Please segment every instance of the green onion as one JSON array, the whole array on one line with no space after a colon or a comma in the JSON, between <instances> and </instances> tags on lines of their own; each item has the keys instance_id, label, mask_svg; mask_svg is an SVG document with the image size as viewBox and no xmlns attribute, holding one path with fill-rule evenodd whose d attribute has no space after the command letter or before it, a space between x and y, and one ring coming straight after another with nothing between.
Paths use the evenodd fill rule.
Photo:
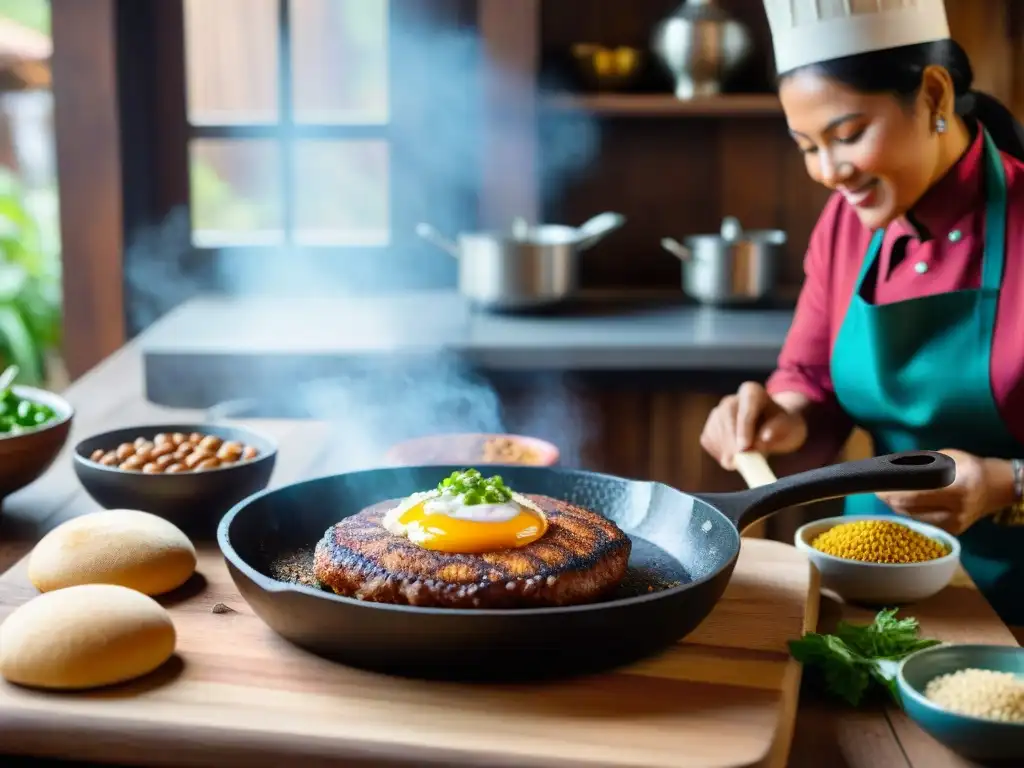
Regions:
<instances>
[{"instance_id":1,"label":"green onion","mask_svg":"<svg viewBox=\"0 0 1024 768\"><path fill-rule=\"evenodd\" d=\"M0 391L0 434L17 434L25 429L42 425L55 418L56 414L52 409L45 405L21 398L10 389Z\"/></svg>"},{"instance_id":2,"label":"green onion","mask_svg":"<svg viewBox=\"0 0 1024 768\"><path fill-rule=\"evenodd\" d=\"M469 469L461 471L456 471L441 481L438 485L438 490L463 496L464 503L469 506L483 503L494 504L504 503L511 499L511 492L499 475L486 478L476 469Z\"/></svg>"}]
</instances>

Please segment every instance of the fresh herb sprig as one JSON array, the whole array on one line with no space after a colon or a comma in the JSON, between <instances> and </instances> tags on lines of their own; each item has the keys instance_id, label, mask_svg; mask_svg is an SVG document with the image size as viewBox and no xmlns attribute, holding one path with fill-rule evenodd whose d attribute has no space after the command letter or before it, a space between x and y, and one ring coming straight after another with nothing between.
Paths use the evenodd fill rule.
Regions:
<instances>
[{"instance_id":1,"label":"fresh herb sprig","mask_svg":"<svg viewBox=\"0 0 1024 768\"><path fill-rule=\"evenodd\" d=\"M854 706L859 705L874 683L883 687L899 702L895 676L899 661L911 653L941 643L935 639L920 638L918 621L911 617L896 619L897 609L881 610L870 625L861 625L840 621L833 634L806 633L801 639L788 642L790 653L798 661L821 672L828 691Z\"/></svg>"},{"instance_id":2,"label":"fresh herb sprig","mask_svg":"<svg viewBox=\"0 0 1024 768\"><path fill-rule=\"evenodd\" d=\"M477 469L468 469L461 471L456 471L441 481L438 485L438 490L443 493L449 493L462 496L465 504L469 506L485 503L490 504L499 504L511 500L512 493L498 474L485 479Z\"/></svg>"}]
</instances>

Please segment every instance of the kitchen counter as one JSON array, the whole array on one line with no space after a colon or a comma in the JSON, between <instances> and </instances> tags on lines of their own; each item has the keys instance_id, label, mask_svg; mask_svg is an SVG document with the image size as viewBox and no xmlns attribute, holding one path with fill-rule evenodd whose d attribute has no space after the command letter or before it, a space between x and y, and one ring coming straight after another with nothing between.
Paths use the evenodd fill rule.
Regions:
<instances>
[{"instance_id":1,"label":"kitchen counter","mask_svg":"<svg viewBox=\"0 0 1024 768\"><path fill-rule=\"evenodd\" d=\"M74 384L66 393L77 411L68 445L50 470L39 481L6 499L0 521L0 570L6 570L25 555L43 533L65 519L97 509L75 480L70 457L73 443L86 436L105 429L164 420L198 418L198 413L173 410L147 402L143 396L143 364L140 344L134 341ZM954 756L923 733L895 709L878 707L855 711L820 697L812 689L802 692L789 765L798 768L962 768L973 765ZM963 573L956 583L942 593L907 610L920 619L924 633L947 641L1015 644L1013 634L998 618ZM332 431L293 421L262 421L260 427L291 448L280 455L272 486L331 471L330 451L324 451L324 436ZM823 597L819 629L825 630L839 618L858 621L869 620L873 612L850 608ZM615 722L606 723L607 739L615 739ZM60 749L74 749L73 743Z\"/></svg>"},{"instance_id":2,"label":"kitchen counter","mask_svg":"<svg viewBox=\"0 0 1024 768\"><path fill-rule=\"evenodd\" d=\"M584 294L578 302L558 312L523 314L494 314L476 311L452 289L377 296L300 299L202 297L186 302L151 325L139 338L145 360L147 396L155 402L176 407L204 407L222 399L252 395L236 387L237 371L243 367L262 381L294 381L298 371L305 378L336 376L352 363L431 359L448 353L479 369L506 374L548 371L648 374L714 372L763 376L773 368L792 319L792 302L786 299L771 307L729 310L694 306L673 295L655 294L647 298L626 298L613 294ZM186 381L192 371L201 382Z\"/></svg>"}]
</instances>

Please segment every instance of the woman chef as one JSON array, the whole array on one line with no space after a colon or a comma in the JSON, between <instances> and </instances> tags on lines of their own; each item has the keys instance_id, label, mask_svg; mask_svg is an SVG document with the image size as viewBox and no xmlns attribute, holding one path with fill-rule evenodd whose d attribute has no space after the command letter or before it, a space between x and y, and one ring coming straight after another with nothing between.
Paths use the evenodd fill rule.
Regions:
<instances>
[{"instance_id":1,"label":"woman chef","mask_svg":"<svg viewBox=\"0 0 1024 768\"><path fill-rule=\"evenodd\" d=\"M805 278L794 319L775 371L764 386L748 382L713 409L704 428L701 445L728 470L737 451L754 450L779 456L780 472L832 463L854 424L871 434L877 454L916 449L943 450L957 461L955 483L941 490L856 496L846 500L846 514L905 514L960 535L963 565L1005 622L1024 625L1024 190L1024 130L998 101L971 90L972 69L964 50L950 38L943 0L765 0L779 75L779 94L790 132L812 179L834 191L812 233L805 259Z\"/></svg>"}]
</instances>

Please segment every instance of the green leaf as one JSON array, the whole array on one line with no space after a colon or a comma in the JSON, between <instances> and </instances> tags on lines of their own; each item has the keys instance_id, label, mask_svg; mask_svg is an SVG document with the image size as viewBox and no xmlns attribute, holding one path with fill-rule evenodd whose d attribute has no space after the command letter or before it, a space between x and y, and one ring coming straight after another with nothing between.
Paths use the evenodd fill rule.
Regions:
<instances>
[{"instance_id":1,"label":"green leaf","mask_svg":"<svg viewBox=\"0 0 1024 768\"><path fill-rule=\"evenodd\" d=\"M35 385L42 384L44 379L42 351L33 338L24 320L14 307L0 305L0 344L4 349L7 364L13 363L18 365L20 369L19 379L25 383Z\"/></svg>"},{"instance_id":2,"label":"green leaf","mask_svg":"<svg viewBox=\"0 0 1024 768\"><path fill-rule=\"evenodd\" d=\"M823 674L827 689L854 706L860 703L870 683L870 670L868 664L839 638L833 635L806 633L803 638L789 643L790 653L798 661L807 666L818 667Z\"/></svg>"},{"instance_id":3,"label":"green leaf","mask_svg":"<svg viewBox=\"0 0 1024 768\"><path fill-rule=\"evenodd\" d=\"M871 624L866 626L840 621L834 634L807 633L799 640L790 641L789 648L792 656L806 666L814 668L822 674L827 690L855 707L873 687L886 690L899 702L895 679L898 662L916 650L937 644L941 641L918 637L919 625L915 618L896 619L896 609L880 611Z\"/></svg>"},{"instance_id":4,"label":"green leaf","mask_svg":"<svg viewBox=\"0 0 1024 768\"><path fill-rule=\"evenodd\" d=\"M23 268L17 265L0 263L0 303L9 303L15 300L22 293L28 280L28 274Z\"/></svg>"}]
</instances>

